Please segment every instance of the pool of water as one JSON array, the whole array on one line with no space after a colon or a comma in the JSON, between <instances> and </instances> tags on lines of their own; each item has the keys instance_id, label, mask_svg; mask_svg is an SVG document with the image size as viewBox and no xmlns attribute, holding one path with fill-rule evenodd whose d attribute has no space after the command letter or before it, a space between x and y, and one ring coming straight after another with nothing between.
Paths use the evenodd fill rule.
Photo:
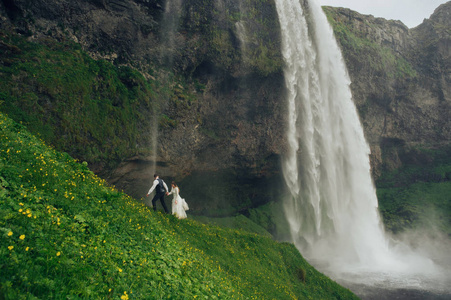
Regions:
<instances>
[{"instance_id":1,"label":"pool of water","mask_svg":"<svg viewBox=\"0 0 451 300\"><path fill-rule=\"evenodd\" d=\"M409 274L392 272L388 273L380 272L366 272L364 271L352 273L339 273L326 270L323 272L339 283L352 291L363 300L390 300L394 299L401 300L438 300L451 299L451 270L446 268L438 267L435 273L427 272L423 273Z\"/></svg>"}]
</instances>

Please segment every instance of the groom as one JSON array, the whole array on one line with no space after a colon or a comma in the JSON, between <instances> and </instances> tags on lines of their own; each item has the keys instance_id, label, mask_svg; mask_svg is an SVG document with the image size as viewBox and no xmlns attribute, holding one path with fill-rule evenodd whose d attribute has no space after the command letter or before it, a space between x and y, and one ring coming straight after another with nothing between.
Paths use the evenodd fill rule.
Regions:
<instances>
[{"instance_id":1,"label":"groom","mask_svg":"<svg viewBox=\"0 0 451 300\"><path fill-rule=\"evenodd\" d=\"M156 211L156 201L159 199L166 213L170 213L169 212L164 201L164 197L166 193L168 190L168 188L165 182L161 179L160 179L158 174L155 174L153 184L146 196L147 197L152 193L155 188L157 190L156 191L155 195L152 200L152 202L153 210Z\"/></svg>"}]
</instances>

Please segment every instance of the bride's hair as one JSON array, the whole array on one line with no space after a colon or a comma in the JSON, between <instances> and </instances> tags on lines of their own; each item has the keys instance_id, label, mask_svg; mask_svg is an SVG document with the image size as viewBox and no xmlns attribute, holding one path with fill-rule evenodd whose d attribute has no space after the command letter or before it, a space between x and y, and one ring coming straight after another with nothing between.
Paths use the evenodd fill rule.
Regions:
<instances>
[{"instance_id":1,"label":"bride's hair","mask_svg":"<svg viewBox=\"0 0 451 300\"><path fill-rule=\"evenodd\" d=\"M179 193L180 191L180 189L175 182L176 181L172 181L171 184L172 185L177 188L179 188Z\"/></svg>"}]
</instances>

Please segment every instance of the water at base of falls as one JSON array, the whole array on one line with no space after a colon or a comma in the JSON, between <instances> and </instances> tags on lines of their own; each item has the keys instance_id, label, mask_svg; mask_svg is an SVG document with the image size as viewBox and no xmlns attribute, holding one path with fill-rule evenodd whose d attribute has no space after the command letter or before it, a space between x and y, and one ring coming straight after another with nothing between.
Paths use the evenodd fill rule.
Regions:
<instances>
[{"instance_id":1,"label":"water at base of falls","mask_svg":"<svg viewBox=\"0 0 451 300\"><path fill-rule=\"evenodd\" d=\"M337 275L333 273L325 273L343 286L348 288L362 299L367 300L389 300L396 299L400 300L451 299L450 280L450 272L444 270L428 274L408 273L408 274L384 272L363 272Z\"/></svg>"},{"instance_id":2,"label":"water at base of falls","mask_svg":"<svg viewBox=\"0 0 451 300\"><path fill-rule=\"evenodd\" d=\"M400 242L393 242L385 233L379 216L377 199L370 172L369 151L350 90L350 80L332 30L319 4L314 0L307 1L305 13L299 0L275 0L281 29L282 49L285 64L284 73L287 95L288 115L287 138L289 147L283 163L284 178L292 195L285 201L286 215L290 228L293 242L307 259L320 270L346 286L363 287L377 289L381 286L386 287L386 291L402 288L415 290L434 289L438 294L449 293L449 270L443 269L426 256L418 254Z\"/></svg>"}]
</instances>

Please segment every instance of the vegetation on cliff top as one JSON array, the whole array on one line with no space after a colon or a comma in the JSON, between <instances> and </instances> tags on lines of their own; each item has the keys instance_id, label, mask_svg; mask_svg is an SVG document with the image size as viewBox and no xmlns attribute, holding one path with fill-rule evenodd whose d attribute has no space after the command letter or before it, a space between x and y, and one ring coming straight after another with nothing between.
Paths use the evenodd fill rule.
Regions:
<instances>
[{"instance_id":1,"label":"vegetation on cliff top","mask_svg":"<svg viewBox=\"0 0 451 300\"><path fill-rule=\"evenodd\" d=\"M355 30L347 24L343 23L339 17L340 11L329 7L324 7L324 12L326 13L328 20L332 27L336 38L344 51L348 53L347 57L353 57L356 61L347 62L347 67L357 69L363 66L372 71L374 76L387 77L393 79L415 78L418 74L410 63L403 57L398 54L390 48L376 43L370 40ZM367 23L367 26L372 26L371 24Z\"/></svg>"},{"instance_id":2,"label":"vegetation on cliff top","mask_svg":"<svg viewBox=\"0 0 451 300\"><path fill-rule=\"evenodd\" d=\"M0 114L0 270L0 294L2 299L27 299L31 297L51 299L101 298L142 299L158 299L162 298L183 299L205 298L214 299L350 299L357 298L348 290L343 288L315 270L305 261L293 245L285 243L278 243L267 237L242 231L209 226L189 219L179 220L172 216L156 213L107 185L87 168L85 163L79 163L66 154L57 151L45 145L42 141L28 133L25 127Z\"/></svg>"}]
</instances>

